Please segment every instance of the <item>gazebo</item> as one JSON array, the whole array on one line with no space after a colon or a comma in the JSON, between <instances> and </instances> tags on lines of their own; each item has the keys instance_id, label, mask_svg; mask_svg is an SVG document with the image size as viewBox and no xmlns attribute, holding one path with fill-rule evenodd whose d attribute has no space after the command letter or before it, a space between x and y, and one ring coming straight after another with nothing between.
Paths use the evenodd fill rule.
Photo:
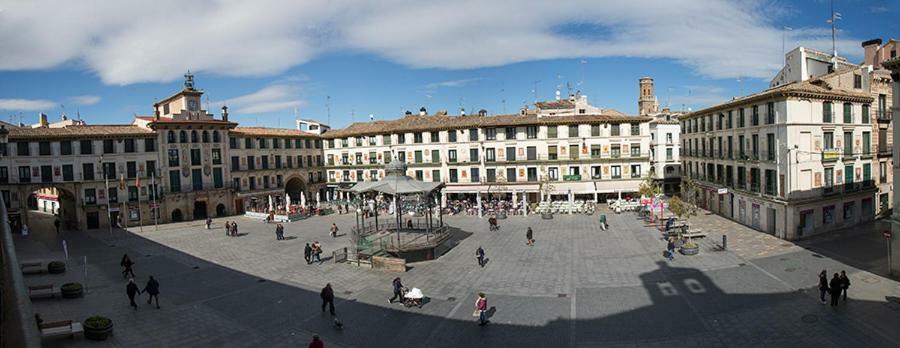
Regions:
<instances>
[{"instance_id":1,"label":"gazebo","mask_svg":"<svg viewBox=\"0 0 900 348\"><path fill-rule=\"evenodd\" d=\"M408 262L434 259L443 252L442 246L450 237L443 223L442 210L436 203L444 186L444 182L424 182L416 180L406 175L407 164L395 159L385 166L385 177L376 182L360 182L345 191L356 196L357 227L352 230L350 258L355 257L357 262L366 261L374 256L386 256L404 259ZM379 207L387 208L388 212L393 212L392 222L379 222ZM438 208L436 222L434 208ZM374 222L367 222L367 218L374 218Z\"/></svg>"}]
</instances>

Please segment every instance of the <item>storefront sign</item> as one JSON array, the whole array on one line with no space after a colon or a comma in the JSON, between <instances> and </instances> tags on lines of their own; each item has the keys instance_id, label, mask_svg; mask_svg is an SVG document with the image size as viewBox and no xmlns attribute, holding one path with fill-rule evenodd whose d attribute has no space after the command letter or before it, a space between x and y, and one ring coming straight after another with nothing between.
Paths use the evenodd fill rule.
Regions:
<instances>
[{"instance_id":1,"label":"storefront sign","mask_svg":"<svg viewBox=\"0 0 900 348\"><path fill-rule=\"evenodd\" d=\"M728 193L728 189L726 188L719 188L717 191L717 193L721 195L722 194L726 194Z\"/></svg>"},{"instance_id":2,"label":"storefront sign","mask_svg":"<svg viewBox=\"0 0 900 348\"><path fill-rule=\"evenodd\" d=\"M839 158L841 154L841 150L839 149L824 149L822 153L823 159L824 160L838 159Z\"/></svg>"},{"instance_id":3,"label":"storefront sign","mask_svg":"<svg viewBox=\"0 0 900 348\"><path fill-rule=\"evenodd\" d=\"M581 175L564 175L563 178L564 181L581 181Z\"/></svg>"}]
</instances>

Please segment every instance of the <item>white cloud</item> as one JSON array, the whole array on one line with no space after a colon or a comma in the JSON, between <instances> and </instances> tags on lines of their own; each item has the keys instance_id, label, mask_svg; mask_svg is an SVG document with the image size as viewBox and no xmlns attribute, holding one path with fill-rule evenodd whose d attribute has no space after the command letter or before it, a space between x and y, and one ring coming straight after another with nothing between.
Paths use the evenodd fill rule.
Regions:
<instances>
[{"instance_id":1,"label":"white cloud","mask_svg":"<svg viewBox=\"0 0 900 348\"><path fill-rule=\"evenodd\" d=\"M780 68L781 44L780 17L800 15L763 0L734 1L704 0L672 2L668 0L616 1L577 0L556 2L538 0L456 1L390 0L373 2L304 0L289 2L270 0L243 2L212 0L191 1L161 0L150 2L93 1L74 2L62 1L8 3L0 14L0 70L46 69L70 62L82 63L110 85L177 80L185 70L231 76L255 76L277 74L329 52L368 52L407 66L419 68L468 69L545 59L592 57L635 57L672 59L705 77L720 78L747 77L768 78ZM830 40L798 29L789 34L789 42L809 44L818 49L830 49ZM840 43L839 52L859 54L856 40L846 37ZM574 36L560 31L570 26L591 28Z\"/></svg>"},{"instance_id":2,"label":"white cloud","mask_svg":"<svg viewBox=\"0 0 900 348\"><path fill-rule=\"evenodd\" d=\"M96 104L100 102L102 98L98 96L90 95L84 95L78 96L69 97L68 100L73 103L79 105L85 106L86 105L92 105Z\"/></svg>"},{"instance_id":3,"label":"white cloud","mask_svg":"<svg viewBox=\"0 0 900 348\"><path fill-rule=\"evenodd\" d=\"M54 102L55 101L35 99L0 99L0 110L30 111L37 111L55 108L59 105Z\"/></svg>"},{"instance_id":4,"label":"white cloud","mask_svg":"<svg viewBox=\"0 0 900 348\"><path fill-rule=\"evenodd\" d=\"M299 87L287 84L275 84L263 88L255 92L216 103L217 104L223 103L229 106L233 112L238 114L261 113L288 111L301 107L306 103L299 98Z\"/></svg>"},{"instance_id":5,"label":"white cloud","mask_svg":"<svg viewBox=\"0 0 900 348\"><path fill-rule=\"evenodd\" d=\"M449 88L462 87L474 82L481 80L483 78L467 78L465 79L452 80L430 83L425 85L424 88L427 90L435 90L441 88Z\"/></svg>"}]
</instances>

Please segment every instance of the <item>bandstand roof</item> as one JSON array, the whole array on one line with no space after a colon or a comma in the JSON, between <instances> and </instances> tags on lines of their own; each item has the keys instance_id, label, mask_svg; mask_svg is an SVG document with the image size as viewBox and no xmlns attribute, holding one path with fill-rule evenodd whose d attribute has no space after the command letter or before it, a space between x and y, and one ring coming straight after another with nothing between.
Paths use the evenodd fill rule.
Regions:
<instances>
[{"instance_id":1,"label":"bandstand roof","mask_svg":"<svg viewBox=\"0 0 900 348\"><path fill-rule=\"evenodd\" d=\"M405 175L407 167L408 166L404 163L395 159L385 166L385 170L386 174L384 178L376 182L361 182L346 190L347 191L356 193L377 192L394 195L413 194L424 194L429 193L444 186L444 182L422 182Z\"/></svg>"}]
</instances>

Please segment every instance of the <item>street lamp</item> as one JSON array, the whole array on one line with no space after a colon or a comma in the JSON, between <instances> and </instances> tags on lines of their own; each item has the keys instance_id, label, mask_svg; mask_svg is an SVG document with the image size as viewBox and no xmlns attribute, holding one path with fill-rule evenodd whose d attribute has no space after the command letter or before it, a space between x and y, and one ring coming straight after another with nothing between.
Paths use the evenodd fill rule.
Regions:
<instances>
[{"instance_id":1,"label":"street lamp","mask_svg":"<svg viewBox=\"0 0 900 348\"><path fill-rule=\"evenodd\" d=\"M103 156L101 153L99 156L98 163L100 167L103 174L105 184L106 196L107 203L106 208L108 215L108 231L112 237L112 225L113 223L111 215L110 192L109 188L108 175L105 167L103 163Z\"/></svg>"}]
</instances>

